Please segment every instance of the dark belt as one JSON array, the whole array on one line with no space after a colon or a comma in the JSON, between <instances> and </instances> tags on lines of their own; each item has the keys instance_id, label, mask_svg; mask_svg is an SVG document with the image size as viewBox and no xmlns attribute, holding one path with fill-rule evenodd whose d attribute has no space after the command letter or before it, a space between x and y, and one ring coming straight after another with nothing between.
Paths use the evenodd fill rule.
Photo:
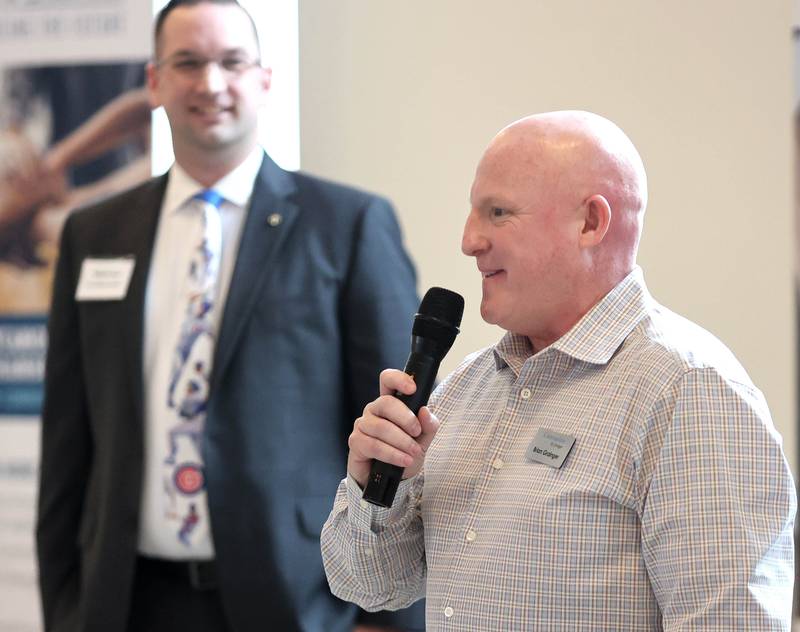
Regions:
<instances>
[{"instance_id":1,"label":"dark belt","mask_svg":"<svg viewBox=\"0 0 800 632\"><path fill-rule=\"evenodd\" d=\"M137 559L137 568L143 572L187 582L193 588L197 590L210 590L218 587L217 570L215 560L172 560L148 557L139 555Z\"/></svg>"}]
</instances>

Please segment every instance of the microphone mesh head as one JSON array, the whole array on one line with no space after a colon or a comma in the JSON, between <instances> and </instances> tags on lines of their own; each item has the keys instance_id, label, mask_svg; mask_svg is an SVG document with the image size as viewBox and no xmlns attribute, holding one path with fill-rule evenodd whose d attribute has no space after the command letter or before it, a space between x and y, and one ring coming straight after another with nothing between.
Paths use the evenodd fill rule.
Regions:
<instances>
[{"instance_id":1,"label":"microphone mesh head","mask_svg":"<svg viewBox=\"0 0 800 632\"><path fill-rule=\"evenodd\" d=\"M432 287L427 291L420 304L418 314L428 317L434 318L443 322L456 328L460 327L462 317L464 308L464 300L462 296L455 292L439 287Z\"/></svg>"}]
</instances>

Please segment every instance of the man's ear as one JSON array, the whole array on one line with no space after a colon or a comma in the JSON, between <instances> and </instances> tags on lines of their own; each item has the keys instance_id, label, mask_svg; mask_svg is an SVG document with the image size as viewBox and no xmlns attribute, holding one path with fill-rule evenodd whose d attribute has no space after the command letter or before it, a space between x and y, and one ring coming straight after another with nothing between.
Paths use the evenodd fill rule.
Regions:
<instances>
[{"instance_id":1,"label":"man's ear","mask_svg":"<svg viewBox=\"0 0 800 632\"><path fill-rule=\"evenodd\" d=\"M262 106L266 101L266 97L271 87L272 71L272 67L265 67L263 68L259 68L261 87L262 87L261 102Z\"/></svg>"},{"instance_id":2,"label":"man's ear","mask_svg":"<svg viewBox=\"0 0 800 632\"><path fill-rule=\"evenodd\" d=\"M158 82L159 81L158 72L153 62L148 62L146 66L146 83L148 94L148 100L152 110L162 105L157 94Z\"/></svg>"},{"instance_id":3,"label":"man's ear","mask_svg":"<svg viewBox=\"0 0 800 632\"><path fill-rule=\"evenodd\" d=\"M588 198L584 203L583 207L584 211L583 224L579 240L580 247L585 248L590 248L599 244L604 238L609 228L611 220L611 208L606 198L598 193Z\"/></svg>"}]
</instances>

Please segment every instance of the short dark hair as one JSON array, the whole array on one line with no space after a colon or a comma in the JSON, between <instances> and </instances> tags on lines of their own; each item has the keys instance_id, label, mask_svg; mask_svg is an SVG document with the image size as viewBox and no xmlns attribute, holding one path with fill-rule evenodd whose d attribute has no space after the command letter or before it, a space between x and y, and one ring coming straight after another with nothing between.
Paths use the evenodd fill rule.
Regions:
<instances>
[{"instance_id":1,"label":"short dark hair","mask_svg":"<svg viewBox=\"0 0 800 632\"><path fill-rule=\"evenodd\" d=\"M166 19L171 12L177 8L194 6L205 3L223 5L231 5L239 8L247 17L251 24L257 48L257 52L260 58L260 42L256 25L250 13L236 0L170 0L161 10L156 17L154 29L154 54L156 58L158 57L159 45L159 41Z\"/></svg>"}]
</instances>

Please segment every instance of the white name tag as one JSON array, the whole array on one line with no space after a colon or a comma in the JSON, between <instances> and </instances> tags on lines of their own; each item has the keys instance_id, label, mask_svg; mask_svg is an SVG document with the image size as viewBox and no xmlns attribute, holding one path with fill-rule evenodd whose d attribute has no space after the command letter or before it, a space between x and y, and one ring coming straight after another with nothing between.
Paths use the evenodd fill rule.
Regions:
<instances>
[{"instance_id":1,"label":"white name tag","mask_svg":"<svg viewBox=\"0 0 800 632\"><path fill-rule=\"evenodd\" d=\"M75 300L82 301L122 300L126 295L135 265L135 259L131 256L118 258L88 258L83 260L78 285L76 291Z\"/></svg>"}]
</instances>

